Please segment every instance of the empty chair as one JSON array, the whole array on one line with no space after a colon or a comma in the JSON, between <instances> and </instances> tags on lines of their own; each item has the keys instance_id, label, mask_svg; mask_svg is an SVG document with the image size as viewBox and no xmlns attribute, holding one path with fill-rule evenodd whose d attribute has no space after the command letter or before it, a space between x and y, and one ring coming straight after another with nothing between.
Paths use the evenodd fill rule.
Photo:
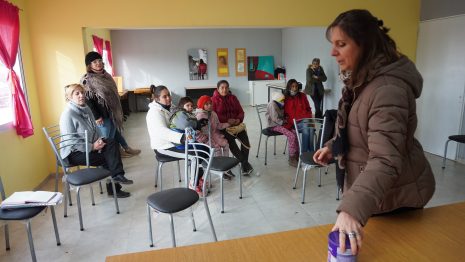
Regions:
<instances>
[{"instance_id":1,"label":"empty chair","mask_svg":"<svg viewBox=\"0 0 465 262\"><path fill-rule=\"evenodd\" d=\"M155 150L155 156L157 160L158 163L157 168L155 174L155 187L159 186L158 185L158 180L160 184L160 191L163 190L163 186L162 182L163 182L162 172L162 168L165 163L173 162L175 161L177 162L178 176L178 181L181 182L181 175L179 161L183 159L170 156L164 155L160 153Z\"/></svg>"},{"instance_id":2,"label":"empty chair","mask_svg":"<svg viewBox=\"0 0 465 262\"><path fill-rule=\"evenodd\" d=\"M267 104L258 104L260 105L256 105L256 109L259 121L260 129L259 143L258 144L256 157L258 158L260 147L262 136L262 135L266 136L265 143L265 165L267 165L267 146L269 137L273 137L274 139L274 155L276 155L276 137L278 136L282 136L283 134L278 132L272 131L269 127L263 128L262 118L262 114L264 115L267 111ZM286 139L286 144L283 153L284 155L286 150L287 145L287 141Z\"/></svg>"},{"instance_id":3,"label":"empty chair","mask_svg":"<svg viewBox=\"0 0 465 262\"><path fill-rule=\"evenodd\" d=\"M150 246L153 247L153 240L151 215L152 209L157 212L169 214L171 223L171 234L173 247L176 247L175 229L174 228L173 214L191 207L191 217L193 225L193 231L196 231L193 211L192 206L200 199L199 195L195 190L191 189L186 186L186 187L173 188L154 193L147 197L147 208L148 214L149 234ZM204 144L196 143L192 143L186 146L186 150L185 167L187 171L188 159L189 159L190 164L200 167L201 162L207 163L206 168L203 173L204 175L204 181L208 181L209 172L211 166L214 149ZM203 194L202 200L208 218L214 241L217 241L216 233L213 224L208 206L206 194ZM194 176L194 181L199 181L199 175L198 168L194 168L195 172L190 175ZM208 183L203 183L203 192L207 191L206 184ZM186 181L188 180L186 171Z\"/></svg>"},{"instance_id":4,"label":"empty chair","mask_svg":"<svg viewBox=\"0 0 465 262\"><path fill-rule=\"evenodd\" d=\"M321 186L321 169L319 168L324 167L318 164L313 161L313 156L315 151L306 152L302 152L302 138L298 135L299 147L300 155L293 186L294 190L296 187L299 172L301 167L303 167L304 175L303 174L302 193L302 198L301 203L304 204L305 200L306 177L308 169L317 168L319 169L319 182L318 186ZM318 139L317 138L318 143L316 143L315 150L321 148L326 141L322 140L325 138L324 129L325 123L327 116L323 119L313 118L294 119L294 125L299 135L304 129L313 129Z\"/></svg>"},{"instance_id":5,"label":"empty chair","mask_svg":"<svg viewBox=\"0 0 465 262\"><path fill-rule=\"evenodd\" d=\"M83 133L74 133L64 134L54 137L47 137L50 144L56 157L59 161L61 166L67 166L59 153L62 148L73 145L84 145L86 158L86 168L81 169L71 172L66 168L63 169L65 181L64 182L64 217L67 217L67 202L68 196L67 192L70 192L70 185L77 191L77 202L80 226L80 230L84 231L80 200L80 191L81 187L102 180L106 178L110 178L113 191L113 196L117 214L119 214L119 209L116 190L115 183L111 175L110 171L102 168L91 168L89 164L89 147L87 130ZM90 187L92 200L92 205L96 205L92 193L92 187ZM58 138L60 142L55 144L54 138Z\"/></svg>"},{"instance_id":6,"label":"empty chair","mask_svg":"<svg viewBox=\"0 0 465 262\"><path fill-rule=\"evenodd\" d=\"M0 220L4 225L6 250L9 251L10 249L9 237L8 224L9 221L21 221L25 223L28 236L28 240L31 254L33 262L37 261L36 258L32 235L31 224L31 219L43 211L47 207L43 206L39 206L37 207L29 207L13 209L0 209ZM51 212L57 245L60 246L61 245L57 226L55 213L54 206L49 206ZM0 176L0 193L2 201L6 199L3 184Z\"/></svg>"},{"instance_id":7,"label":"empty chair","mask_svg":"<svg viewBox=\"0 0 465 262\"><path fill-rule=\"evenodd\" d=\"M448 144L450 141L454 141L458 143L465 143L465 135L451 135L453 136L449 136L448 139L445 144L444 155L443 159L443 163L442 167L443 169L445 168L446 160L446 156L447 152Z\"/></svg>"}]
</instances>

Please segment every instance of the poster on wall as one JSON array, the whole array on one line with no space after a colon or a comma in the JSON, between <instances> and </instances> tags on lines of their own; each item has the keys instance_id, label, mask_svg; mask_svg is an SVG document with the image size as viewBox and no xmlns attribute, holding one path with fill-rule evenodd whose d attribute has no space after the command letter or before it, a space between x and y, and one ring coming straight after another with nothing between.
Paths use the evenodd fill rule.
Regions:
<instances>
[{"instance_id":1,"label":"poster on wall","mask_svg":"<svg viewBox=\"0 0 465 262\"><path fill-rule=\"evenodd\" d=\"M236 76L245 76L247 75L246 66L246 49L244 48L236 48L235 51L235 66Z\"/></svg>"},{"instance_id":2,"label":"poster on wall","mask_svg":"<svg viewBox=\"0 0 465 262\"><path fill-rule=\"evenodd\" d=\"M207 80L208 78L207 54L207 50L202 48L190 48L192 49L188 49L188 57L189 79L191 80Z\"/></svg>"},{"instance_id":3,"label":"poster on wall","mask_svg":"<svg viewBox=\"0 0 465 262\"><path fill-rule=\"evenodd\" d=\"M219 77L225 77L229 76L228 56L228 49L226 48L218 48L217 51L217 72Z\"/></svg>"},{"instance_id":4,"label":"poster on wall","mask_svg":"<svg viewBox=\"0 0 465 262\"><path fill-rule=\"evenodd\" d=\"M272 56L249 56L248 58L247 56L248 76L248 80L250 81L261 80L274 80L274 57Z\"/></svg>"}]
</instances>

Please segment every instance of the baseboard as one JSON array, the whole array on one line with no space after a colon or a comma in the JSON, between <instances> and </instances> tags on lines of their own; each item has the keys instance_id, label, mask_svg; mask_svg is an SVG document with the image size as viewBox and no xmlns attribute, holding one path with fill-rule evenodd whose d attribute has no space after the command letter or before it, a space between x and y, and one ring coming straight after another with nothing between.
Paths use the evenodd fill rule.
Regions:
<instances>
[{"instance_id":1,"label":"baseboard","mask_svg":"<svg viewBox=\"0 0 465 262\"><path fill-rule=\"evenodd\" d=\"M55 179L55 173L50 173L49 175L45 177L43 181L37 186L32 190L36 191L39 190L43 190L44 187L49 181L50 180L54 181ZM61 172L59 175L59 181L60 181L63 175Z\"/></svg>"}]
</instances>

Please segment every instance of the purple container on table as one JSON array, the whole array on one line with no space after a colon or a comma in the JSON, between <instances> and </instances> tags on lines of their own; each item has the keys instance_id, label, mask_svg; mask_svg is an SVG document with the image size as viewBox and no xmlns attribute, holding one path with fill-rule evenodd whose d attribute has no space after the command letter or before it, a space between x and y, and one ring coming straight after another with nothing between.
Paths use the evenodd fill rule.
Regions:
<instances>
[{"instance_id":1,"label":"purple container on table","mask_svg":"<svg viewBox=\"0 0 465 262\"><path fill-rule=\"evenodd\" d=\"M339 247L339 232L337 231L332 231L328 236L328 262L354 262L357 260L357 256L353 255L352 256L351 250L350 241L348 236L346 236L346 251L343 253L340 252Z\"/></svg>"}]
</instances>

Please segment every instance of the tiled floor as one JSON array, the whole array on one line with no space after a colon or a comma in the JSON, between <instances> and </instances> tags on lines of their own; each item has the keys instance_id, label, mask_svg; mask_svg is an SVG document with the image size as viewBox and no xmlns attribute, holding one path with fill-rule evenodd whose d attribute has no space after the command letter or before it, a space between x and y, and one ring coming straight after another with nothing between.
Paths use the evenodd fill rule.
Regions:
<instances>
[{"instance_id":1,"label":"tiled floor","mask_svg":"<svg viewBox=\"0 0 465 262\"><path fill-rule=\"evenodd\" d=\"M135 184L125 187L133 195L129 198L119 200L121 214L116 215L113 200L105 194L96 196L96 206L91 206L88 187L81 192L85 232L80 232L76 205L70 206L68 217L63 219L63 204L57 207L58 223L62 246L56 246L51 219L49 212L40 215L32 221L33 237L38 261L104 261L106 256L124 253L171 247L168 215L154 215L155 248L149 248L147 218L145 200L148 195L154 192L154 171L156 164L153 152L150 148L145 122L145 113L131 114L126 123L125 135L131 146L142 149L142 155L124 160L125 169L128 177L135 180ZM299 179L298 189L293 190L292 186L295 169L287 165L287 155L282 154L285 139L277 138L277 155L273 156L271 139L269 143L268 165L264 166L263 142L259 158L255 157L258 140L259 128L254 107L246 107L246 122L252 146L250 159L256 171L254 175L243 178L244 198L240 201L237 180L225 181L225 214L220 214L219 181L214 179L214 186L208 200L218 239L223 240L331 223L335 221L338 202L335 200L336 190L334 167L330 167L328 175L323 175L322 187L317 187L317 179L313 170L307 185L306 204L300 204L301 183ZM447 169L441 170L441 157L427 154L434 171L437 183L436 192L428 206L433 206L465 200L465 166L451 161L447 161ZM211 235L203 205L197 204L194 209L198 231L193 233L188 213L182 213L175 216L175 227L178 246L212 241ZM4 248L4 238L0 236L0 261L30 261L30 256L24 224L10 222L10 234L11 250L7 252ZM171 187L178 184L175 174L177 169L173 162L164 165L164 187ZM54 181L50 181L44 189L52 190ZM94 185L95 193L98 187Z\"/></svg>"}]
</instances>

